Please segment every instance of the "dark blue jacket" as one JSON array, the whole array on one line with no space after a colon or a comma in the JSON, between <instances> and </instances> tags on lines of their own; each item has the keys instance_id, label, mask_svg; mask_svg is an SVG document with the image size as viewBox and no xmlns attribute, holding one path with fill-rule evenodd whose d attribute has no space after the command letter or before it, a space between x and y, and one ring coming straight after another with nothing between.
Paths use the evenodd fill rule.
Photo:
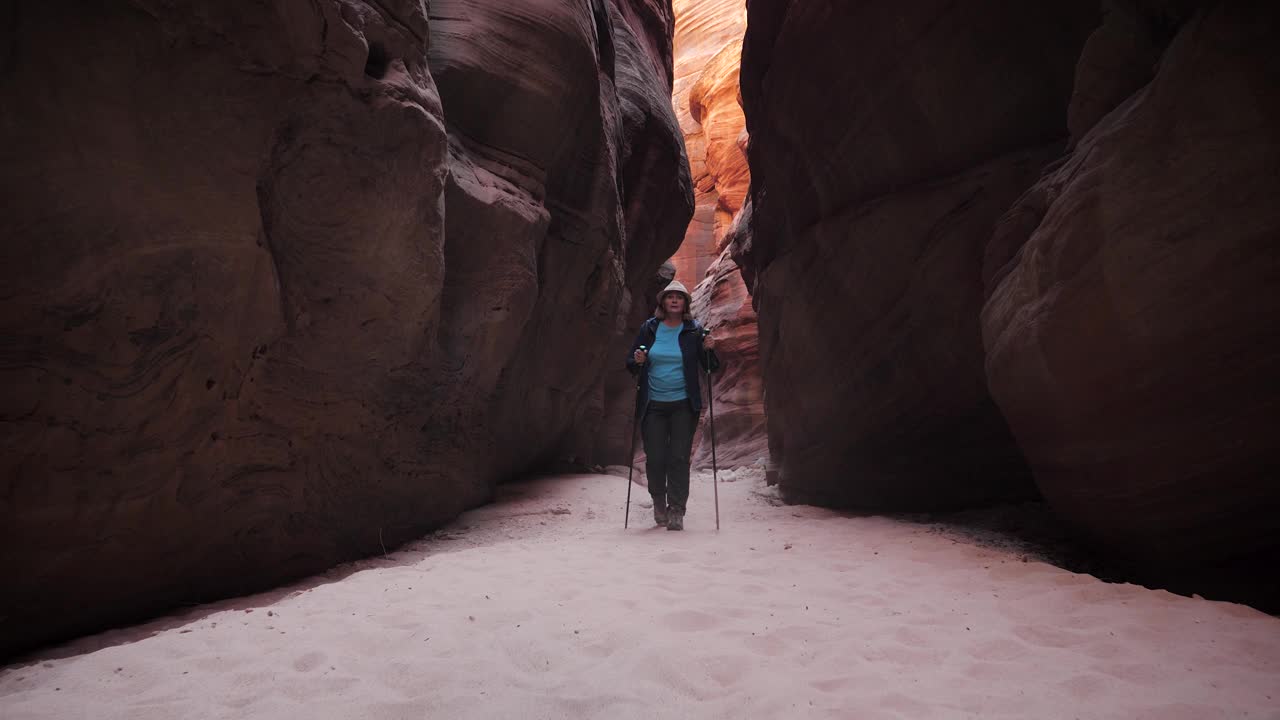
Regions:
<instances>
[{"instance_id":1,"label":"dark blue jacket","mask_svg":"<svg viewBox=\"0 0 1280 720\"><path fill-rule=\"evenodd\" d=\"M716 371L720 368L719 359L712 350L703 350L702 343L705 330L695 320L685 320L677 340L682 353L684 377L687 397L694 415L700 413L702 406L699 367ZM647 407L649 391L647 375L649 364L637 365L634 361L634 353L642 345L651 350L655 342L658 325L662 321L652 316L641 327L626 361L626 367L637 379L636 418L642 417Z\"/></svg>"}]
</instances>

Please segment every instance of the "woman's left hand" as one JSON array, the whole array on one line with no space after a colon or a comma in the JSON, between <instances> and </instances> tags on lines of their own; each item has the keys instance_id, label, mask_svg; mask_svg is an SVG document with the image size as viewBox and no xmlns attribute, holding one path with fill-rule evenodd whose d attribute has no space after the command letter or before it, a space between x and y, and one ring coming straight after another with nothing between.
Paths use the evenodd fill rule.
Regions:
<instances>
[{"instance_id":1,"label":"woman's left hand","mask_svg":"<svg viewBox=\"0 0 1280 720\"><path fill-rule=\"evenodd\" d=\"M702 343L703 349L708 350L713 350L715 346L715 341L713 337L708 334L703 337Z\"/></svg>"}]
</instances>

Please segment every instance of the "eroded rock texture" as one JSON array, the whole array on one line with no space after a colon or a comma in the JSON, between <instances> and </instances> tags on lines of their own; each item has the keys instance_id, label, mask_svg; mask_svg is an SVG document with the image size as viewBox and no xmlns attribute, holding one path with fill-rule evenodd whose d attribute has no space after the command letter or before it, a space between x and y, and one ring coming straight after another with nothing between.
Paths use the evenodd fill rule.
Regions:
<instances>
[{"instance_id":1,"label":"eroded rock texture","mask_svg":"<svg viewBox=\"0 0 1280 720\"><path fill-rule=\"evenodd\" d=\"M679 242L691 199L670 104L670 8L647 0L459 2L406 0L243 3L121 1L97 3L20 2L5 11L0 136L4 294L0 355L4 387L3 484L0 488L0 654L182 603L246 591L401 543L489 496L494 481L553 457L589 453L596 437L580 423L603 412L603 382L629 281L648 276Z\"/></svg>"},{"instance_id":2,"label":"eroded rock texture","mask_svg":"<svg viewBox=\"0 0 1280 720\"><path fill-rule=\"evenodd\" d=\"M1066 113L1076 60L1100 13L1081 3L1026 4L1007 0L988 0L974 5L937 2L910 3L752 2L742 66L742 92L750 138L753 214L750 247L738 250L759 311L760 347L771 445L785 495L793 500L887 509L946 507L993 501L1034 492L1024 461L986 387L978 314L983 304L982 255L997 219L1066 145Z\"/></svg>"},{"instance_id":3,"label":"eroded rock texture","mask_svg":"<svg viewBox=\"0 0 1280 720\"><path fill-rule=\"evenodd\" d=\"M745 152L745 120L738 99L740 56L746 24L745 3L741 0L674 0L675 24L674 47L675 78L673 96L677 119L683 132L695 190L695 213L674 260L678 278L691 288L698 284L721 253L723 239L746 197L750 179Z\"/></svg>"},{"instance_id":4,"label":"eroded rock texture","mask_svg":"<svg viewBox=\"0 0 1280 720\"><path fill-rule=\"evenodd\" d=\"M1017 473L1024 456L1041 491L1055 509L1114 556L1126 556L1155 579L1276 557L1280 495L1276 483L1278 317L1280 149L1279 9L1273 4L1114 0L1093 8L987 2L975 8L928 4L905 10L887 4L753 3L744 54L743 95L751 138L753 221L735 251L759 309L771 447L789 497L879 507L974 503L1023 491Z\"/></svg>"},{"instance_id":5,"label":"eroded rock texture","mask_svg":"<svg viewBox=\"0 0 1280 720\"><path fill-rule=\"evenodd\" d=\"M750 205L740 211L726 238L726 247L693 293L694 314L711 331L716 341L716 353L723 362L723 369L711 377L715 418L715 459L719 467L747 466L767 461L768 455L762 384L759 369L759 352L756 313L731 248L749 228ZM692 456L693 467L712 466L712 445L710 437L710 409L704 410Z\"/></svg>"},{"instance_id":6,"label":"eroded rock texture","mask_svg":"<svg viewBox=\"0 0 1280 720\"><path fill-rule=\"evenodd\" d=\"M1079 64L1077 100L1071 108L1076 151L1015 204L994 238L987 259L988 300L982 316L990 387L1035 471L1036 481L1054 508L1107 547L1150 564L1169 566L1205 565L1280 547L1280 490L1275 477L1280 418L1276 379L1280 369L1280 107L1280 10L1260 4L1224 4L1195 13L1119 10L1091 37ZM1171 18L1183 22L1166 38Z\"/></svg>"},{"instance_id":7,"label":"eroded rock texture","mask_svg":"<svg viewBox=\"0 0 1280 720\"><path fill-rule=\"evenodd\" d=\"M693 198L687 159L668 95L663 95L671 85L673 16L668 2L650 2L626 7L627 26L653 28L646 35L628 34L618 40L630 54L653 57L653 67L639 73L628 69L618 77L624 139L622 172L627 202L623 209L627 243L623 302L614 314L602 396L603 416L594 413L594 404L576 426L584 433L595 433L595 454L577 458L605 464L623 464L631 447L630 436L635 398L635 379L622 368L640 323L654 311L656 294L674 277L674 268L667 260L678 247L693 211ZM666 80L659 86L651 80L654 74ZM637 43L658 43L641 51Z\"/></svg>"},{"instance_id":8,"label":"eroded rock texture","mask_svg":"<svg viewBox=\"0 0 1280 720\"><path fill-rule=\"evenodd\" d=\"M737 265L727 249L738 220L751 181L745 153L747 137L738 89L742 38L746 23L745 5L739 0L693 1L677 0L674 47L676 72L673 101L689 153L690 168L695 187L695 215L673 260L679 278L693 289L695 316L722 341L717 350L726 370L713 381L720 466L749 464L766 455L763 428L763 393L759 378L755 314ZM712 465L709 425L710 412L704 412L693 455L695 467Z\"/></svg>"}]
</instances>

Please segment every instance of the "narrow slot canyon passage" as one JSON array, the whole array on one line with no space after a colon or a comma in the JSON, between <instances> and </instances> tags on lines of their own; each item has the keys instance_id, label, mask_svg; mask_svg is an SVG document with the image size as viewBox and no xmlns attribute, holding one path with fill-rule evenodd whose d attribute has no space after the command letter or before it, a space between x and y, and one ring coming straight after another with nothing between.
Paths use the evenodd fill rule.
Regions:
<instances>
[{"instance_id":1,"label":"narrow slot canyon passage","mask_svg":"<svg viewBox=\"0 0 1280 720\"><path fill-rule=\"evenodd\" d=\"M911 3L760 0L314 0L54 3L20 0L0 13L1 286L0 719L196 718L1280 718L1280 450L1280 204L1280 5L1201 1Z\"/></svg>"}]
</instances>

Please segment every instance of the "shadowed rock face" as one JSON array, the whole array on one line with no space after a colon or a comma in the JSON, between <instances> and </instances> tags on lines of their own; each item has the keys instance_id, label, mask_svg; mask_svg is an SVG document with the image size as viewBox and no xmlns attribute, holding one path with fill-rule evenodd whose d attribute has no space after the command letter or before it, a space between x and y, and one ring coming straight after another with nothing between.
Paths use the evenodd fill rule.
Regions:
<instances>
[{"instance_id":1,"label":"shadowed rock face","mask_svg":"<svg viewBox=\"0 0 1280 720\"><path fill-rule=\"evenodd\" d=\"M628 26L661 27L663 32L652 31L646 35L621 35L620 46L659 39L664 43L644 53L662 63L644 74L624 67L617 76L623 123L623 182L628 200L623 210L627 238L624 297L611 330L610 354L605 360L605 380L603 386L603 418L591 405L577 426L584 433L595 433L595 454L585 458L597 463L621 464L630 449L630 437L635 397L635 379L623 368L639 324L650 315L655 305L653 298L674 277L674 269L666 260L676 250L694 209L687 158L669 98L672 55L671 43L673 19L668 3L652 3L648 5L623 6ZM651 82L653 72L668 80L664 86ZM631 18L638 13L645 19L641 23Z\"/></svg>"},{"instance_id":2,"label":"shadowed rock face","mask_svg":"<svg viewBox=\"0 0 1280 720\"><path fill-rule=\"evenodd\" d=\"M1280 490L1275 477L1280 420L1275 379L1280 372L1280 204L1280 63L1274 47L1280 36L1280 10L1226 6L1189 17L1165 50L1149 28L1168 26L1147 13L1112 18L1093 35L1081 60L1077 87L1102 89L1076 117L1076 151L1017 202L997 231L987 257L988 300L982 315L989 385L1035 472L1036 482L1056 510L1105 546L1149 564L1186 568L1280 548ZM1097 97L1113 100L1099 108Z\"/></svg>"},{"instance_id":3,"label":"shadowed rock face","mask_svg":"<svg viewBox=\"0 0 1280 720\"><path fill-rule=\"evenodd\" d=\"M986 387L980 326L983 253L996 221L1065 145L1067 108L1076 58L1099 13L1077 3L1029 4L992 0L974 6L943 3L752 2L743 54L742 93L750 138L753 216L749 247L737 249L759 313L760 345L770 441L787 498L882 509L917 509L975 504L1035 493L1022 458Z\"/></svg>"},{"instance_id":4,"label":"shadowed rock face","mask_svg":"<svg viewBox=\"0 0 1280 720\"><path fill-rule=\"evenodd\" d=\"M512 254L512 229L480 227L465 213L450 219L450 237L461 236L472 277L461 280L458 286L476 310L462 315L479 318L494 307L523 307L476 296L476 287L503 288L493 281L504 257L515 263L511 273L529 278L523 269L531 258L540 270L538 304L528 323L514 325L501 311L479 341L463 336L457 346L482 358L495 350L488 339L512 343L517 361L502 366L501 386L520 389L476 405L474 418L489 412L504 452L496 454L503 476L552 457L594 463L618 451L622 412L618 401L630 376L621 369L638 312L630 297L644 293L656 270L674 249L692 211L687 164L669 101L672 18L666 3L636 1L628 3L596 3L590 17L575 5L556 2L530 3L520 12L486 2L433 3L432 70L444 96L452 150L472 164L551 194L547 206L562 211L551 216L534 254ZM538 163L528 175L519 169L526 158L543 156L552 147L559 153L544 180ZM494 63L505 42L529 47L525 53ZM618 60L601 64L591 57L593 35L599 36L600 53ZM451 91L462 98L467 111L455 124ZM473 194L486 203L491 184L482 178ZM474 95L475 83L495 87L492 99ZM577 81L564 67L591 76ZM555 112L537 112L544 102ZM494 102L508 113L495 115ZM476 37L493 38L477 46Z\"/></svg>"},{"instance_id":5,"label":"shadowed rock face","mask_svg":"<svg viewBox=\"0 0 1280 720\"><path fill-rule=\"evenodd\" d=\"M757 303L771 447L788 497L876 508L978 503L1025 491L1018 472L1025 458L1045 499L1088 537L1153 581L1189 587L1182 581L1277 555L1280 494L1274 481L1280 313L1277 194L1280 190L1280 64L1273 49L1280 36L1280 10L1273 5L1115 0L1095 8L988 2L976 7L863 4L752 2L743 63L743 96L751 137L752 221L733 249ZM1256 565L1229 593L1248 596L1259 582Z\"/></svg>"},{"instance_id":6,"label":"shadowed rock face","mask_svg":"<svg viewBox=\"0 0 1280 720\"><path fill-rule=\"evenodd\" d=\"M670 103L670 10L663 3L621 0L574 4L447 2L386 1L328 0L260 5L138 1L70 7L33 2L16 3L3 43L0 191L12 201L2 219L5 308L0 320L4 439L0 558L0 654L181 603L240 593L403 542L490 496L494 481L555 456L590 454L597 437L581 423L604 412L603 375L621 361L608 353L633 279L647 278L678 243L692 202Z\"/></svg>"}]
</instances>

